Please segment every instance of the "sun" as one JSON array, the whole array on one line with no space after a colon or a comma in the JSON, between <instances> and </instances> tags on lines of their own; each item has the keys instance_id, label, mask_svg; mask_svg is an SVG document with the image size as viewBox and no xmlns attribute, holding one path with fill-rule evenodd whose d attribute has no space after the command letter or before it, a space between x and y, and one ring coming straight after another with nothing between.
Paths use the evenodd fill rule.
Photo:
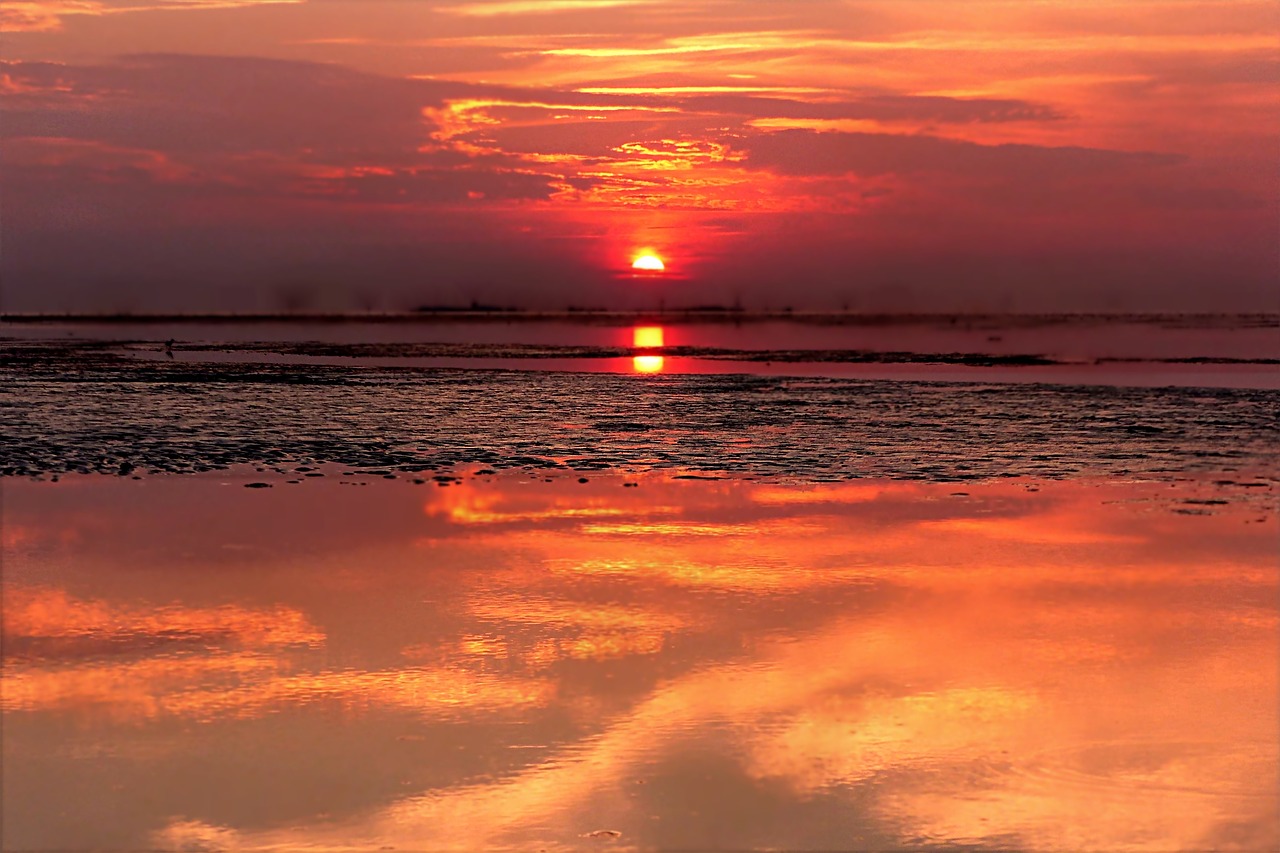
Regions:
<instances>
[{"instance_id":1,"label":"sun","mask_svg":"<svg viewBox=\"0 0 1280 853\"><path fill-rule=\"evenodd\" d=\"M665 265L663 261L653 253L645 252L636 257L632 264L632 269L639 271L652 272L660 272L665 270Z\"/></svg>"}]
</instances>

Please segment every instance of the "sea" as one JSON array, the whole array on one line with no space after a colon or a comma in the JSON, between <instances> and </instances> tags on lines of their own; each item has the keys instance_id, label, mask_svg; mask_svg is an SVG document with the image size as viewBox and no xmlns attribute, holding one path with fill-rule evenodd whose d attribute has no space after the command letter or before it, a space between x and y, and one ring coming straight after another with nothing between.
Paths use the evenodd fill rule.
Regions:
<instances>
[{"instance_id":1,"label":"sea","mask_svg":"<svg viewBox=\"0 0 1280 853\"><path fill-rule=\"evenodd\" d=\"M7 850L796 851L1262 851L1280 846L1280 315L881 316L711 311L533 313L465 311L328 316L4 317L0 322L1 849Z\"/></svg>"}]
</instances>

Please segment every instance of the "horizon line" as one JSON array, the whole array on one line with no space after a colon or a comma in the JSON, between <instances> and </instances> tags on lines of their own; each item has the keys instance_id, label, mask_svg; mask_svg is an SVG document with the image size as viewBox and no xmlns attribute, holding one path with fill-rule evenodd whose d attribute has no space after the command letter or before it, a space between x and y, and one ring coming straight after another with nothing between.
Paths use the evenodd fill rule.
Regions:
<instances>
[{"instance_id":1,"label":"horizon line","mask_svg":"<svg viewBox=\"0 0 1280 853\"><path fill-rule=\"evenodd\" d=\"M479 306L465 307L434 307L399 311L276 312L0 312L0 323L22 324L59 323L151 324L158 323L307 323L408 323L447 320L456 322L582 320L681 320L738 322L779 321L812 322L828 321L855 324L887 324L917 322L967 322L994 320L1052 323L1084 320L1157 322L1164 321L1249 319L1280 327L1280 312L1252 311L1212 312L1150 311L1071 311L1049 312L1009 311L960 311L938 312L836 310L753 309L719 306L694 306L653 309L616 309L590 308L542 309Z\"/></svg>"}]
</instances>

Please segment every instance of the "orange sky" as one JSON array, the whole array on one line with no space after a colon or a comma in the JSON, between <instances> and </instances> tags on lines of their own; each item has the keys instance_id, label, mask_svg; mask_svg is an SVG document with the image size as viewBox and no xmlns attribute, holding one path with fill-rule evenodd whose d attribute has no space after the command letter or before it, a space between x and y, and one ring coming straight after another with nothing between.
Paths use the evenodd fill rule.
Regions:
<instances>
[{"instance_id":1,"label":"orange sky","mask_svg":"<svg viewBox=\"0 0 1280 853\"><path fill-rule=\"evenodd\" d=\"M742 302L747 307L1027 310L1262 309L1275 307L1280 8L1270 2L842 2L838 0L491 0L0 0L4 157L5 309L95 310L404 307L479 301L541 308ZM663 277L639 281L625 273L639 250L652 249L668 263Z\"/></svg>"}]
</instances>

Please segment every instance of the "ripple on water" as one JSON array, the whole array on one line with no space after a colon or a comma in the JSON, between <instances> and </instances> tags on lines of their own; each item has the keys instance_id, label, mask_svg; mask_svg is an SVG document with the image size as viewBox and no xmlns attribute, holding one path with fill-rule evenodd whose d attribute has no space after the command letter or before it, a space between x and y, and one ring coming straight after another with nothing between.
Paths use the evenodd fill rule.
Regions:
<instances>
[{"instance_id":1,"label":"ripple on water","mask_svg":"<svg viewBox=\"0 0 1280 853\"><path fill-rule=\"evenodd\" d=\"M1068 749L1042 751L1009 765L1008 776L1029 791L1057 792L1068 789L1091 792L1096 797L1115 800L1155 797L1202 801L1207 797L1227 800L1260 801L1272 795L1257 785L1257 773L1269 772L1275 763L1274 745L1246 745L1208 741L1123 740L1111 742L1101 741L1075 745Z\"/></svg>"}]
</instances>

